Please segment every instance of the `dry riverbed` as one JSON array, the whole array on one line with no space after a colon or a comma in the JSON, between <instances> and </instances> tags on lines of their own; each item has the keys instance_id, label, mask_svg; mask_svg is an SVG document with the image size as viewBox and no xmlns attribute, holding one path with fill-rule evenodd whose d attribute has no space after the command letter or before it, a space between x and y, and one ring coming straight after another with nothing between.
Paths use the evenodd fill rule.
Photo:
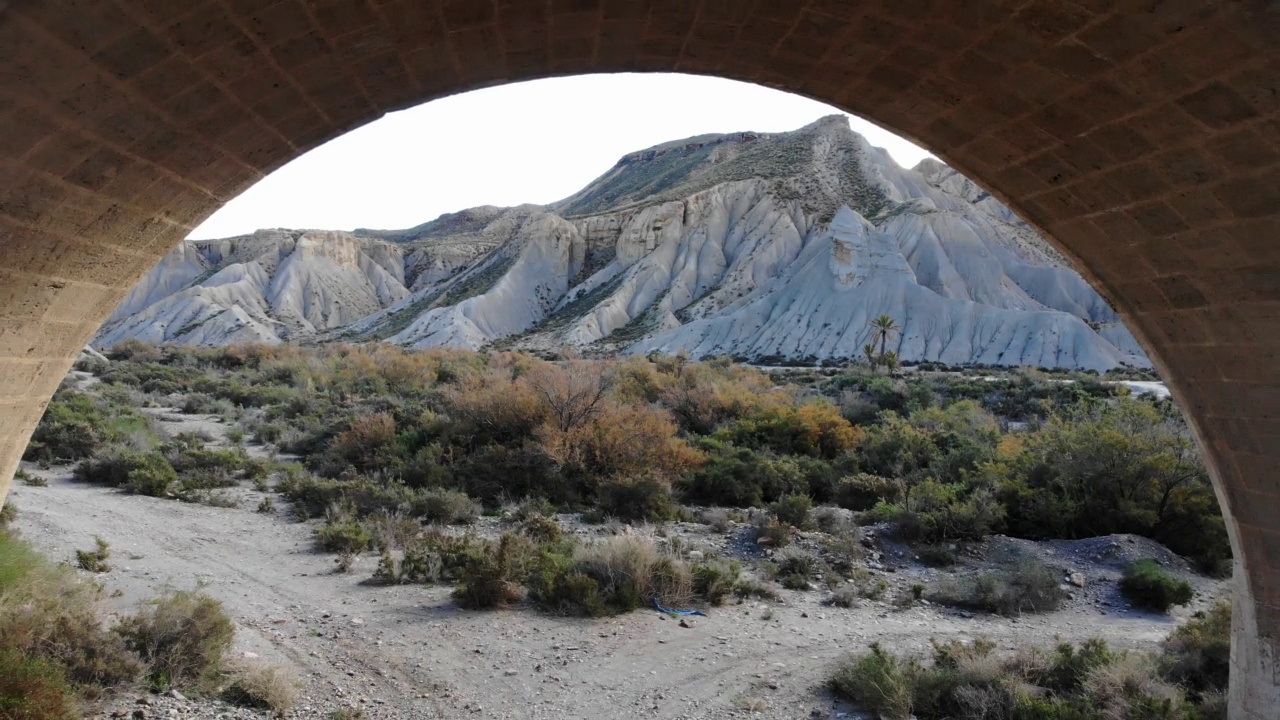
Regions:
<instances>
[{"instance_id":1,"label":"dry riverbed","mask_svg":"<svg viewBox=\"0 0 1280 720\"><path fill-rule=\"evenodd\" d=\"M895 651L927 652L930 639L989 637L1003 647L1100 637L1121 648L1154 648L1178 621L1227 591L1223 583L1191 574L1182 561L1148 540L1126 536L1040 543L994 538L972 551L963 564L970 568L1013 551L1035 552L1060 570L1080 572L1085 580L1060 612L1009 619L920 604L902 610L889 601L901 590L951 572L923 567L906 547L887 542L876 545L875 572L892 586L884 599L845 609L823 605L827 590L781 591L781 602L753 600L712 609L686 627L660 613L644 610L601 621L553 617L522 606L494 612L464 611L451 602L449 587L411 585L384 587L364 585L378 558L362 556L350 574L335 574L334 556L313 551L310 524L291 521L284 500L275 497L276 513L254 512L264 494L247 487L231 491L239 507L218 508L134 495L73 482L69 467L40 468L24 463L25 470L48 481L44 488L15 483L11 496L20 533L54 559L69 559L98 535L111 543L113 571L96 577L108 589L113 612L126 612L164 587L200 588L221 601L237 624L236 653L289 667L298 679L302 697L289 717L328 718L338 708L362 709L362 718L854 718L856 711L835 701L821 686L833 662L876 641ZM1193 605L1167 617L1130 610L1114 585L1126 560L1153 556L1192 581L1198 591ZM104 718L123 711L155 718L247 718L261 715L212 701L132 694L110 699L100 710ZM749 570L761 552L745 541L741 524L722 535L695 523L672 523L660 533L681 537L681 546L740 556ZM217 444L226 442L223 426L211 416L183 416L175 409L154 411L166 432L202 430ZM570 531L588 534L612 531L561 516ZM486 517L476 532L497 532L497 520Z\"/></svg>"}]
</instances>

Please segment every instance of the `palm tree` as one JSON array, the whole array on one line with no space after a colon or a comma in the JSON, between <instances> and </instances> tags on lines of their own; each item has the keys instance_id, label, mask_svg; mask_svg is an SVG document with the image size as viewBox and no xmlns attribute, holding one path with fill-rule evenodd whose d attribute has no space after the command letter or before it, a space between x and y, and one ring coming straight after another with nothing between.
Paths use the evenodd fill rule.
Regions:
<instances>
[{"instance_id":1,"label":"palm tree","mask_svg":"<svg viewBox=\"0 0 1280 720\"><path fill-rule=\"evenodd\" d=\"M885 367L888 374L892 377L899 365L899 359L898 354L894 351L889 351L880 357L880 361Z\"/></svg>"},{"instance_id":2,"label":"palm tree","mask_svg":"<svg viewBox=\"0 0 1280 720\"><path fill-rule=\"evenodd\" d=\"M876 364L875 353L875 347L874 343L865 343L862 349L869 366L874 368Z\"/></svg>"},{"instance_id":3,"label":"palm tree","mask_svg":"<svg viewBox=\"0 0 1280 720\"><path fill-rule=\"evenodd\" d=\"M873 337L878 337L880 346L880 356L883 360L886 350L886 345L888 336L899 329L894 319L889 314L882 314L873 320L870 325L874 330Z\"/></svg>"}]
</instances>

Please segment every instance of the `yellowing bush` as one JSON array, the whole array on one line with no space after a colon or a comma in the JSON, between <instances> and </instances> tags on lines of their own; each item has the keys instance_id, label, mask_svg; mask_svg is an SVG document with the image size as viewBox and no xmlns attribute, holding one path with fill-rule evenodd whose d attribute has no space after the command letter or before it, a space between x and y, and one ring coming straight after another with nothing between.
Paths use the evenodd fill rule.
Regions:
<instances>
[{"instance_id":1,"label":"yellowing bush","mask_svg":"<svg viewBox=\"0 0 1280 720\"><path fill-rule=\"evenodd\" d=\"M654 474L670 482L699 464L701 456L677 435L677 428L669 412L653 406L621 405L608 401L589 422L566 430L552 423L544 423L537 431L538 439L546 454L561 466L574 465L599 478L629 475Z\"/></svg>"}]
</instances>

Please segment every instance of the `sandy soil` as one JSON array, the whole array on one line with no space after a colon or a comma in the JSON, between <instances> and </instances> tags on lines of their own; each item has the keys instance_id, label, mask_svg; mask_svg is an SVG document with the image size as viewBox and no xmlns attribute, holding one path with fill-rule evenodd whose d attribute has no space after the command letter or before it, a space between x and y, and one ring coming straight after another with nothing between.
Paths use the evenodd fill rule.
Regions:
<instances>
[{"instance_id":1,"label":"sandy soil","mask_svg":"<svg viewBox=\"0 0 1280 720\"><path fill-rule=\"evenodd\" d=\"M360 585L371 574L377 558L362 557L351 574L334 574L334 557L312 551L310 524L289 521L286 513L254 513L263 493L238 488L239 508L217 508L138 496L73 482L66 466L43 470L27 465L26 470L49 480L48 487L15 486L10 497L19 510L17 530L52 558L70 558L99 534L111 544L113 570L97 579L114 592L113 610L124 613L165 586L187 589L197 586L222 601L237 624L236 651L293 668L304 695L289 717L324 718L336 707L364 708L364 718L819 718L858 717L820 688L834 661L877 640L894 651L926 651L930 639L989 637L1003 647L1100 636L1119 647L1154 647L1177 621L1225 590L1219 582L1191 576L1198 589L1196 602L1169 618L1127 610L1114 587L1121 563L1130 556L1155 554L1177 571L1182 562L1148 541L1119 536L1082 541L1037 544L998 538L983 552L1029 547L1062 568L1081 570L1088 580L1062 611L1012 620L922 605L901 611L885 600L846 610L820 604L827 592L783 591L782 603L751 602L714 609L687 628L657 612L641 611L612 619L586 620L551 617L524 606L496 612L465 612L451 602L448 587ZM150 698L152 717L256 717L217 703ZM880 558L896 588L943 573L913 563L908 549L887 544ZM169 433L198 426L221 443L224 426L209 416L184 416L168 408L154 411ZM684 524L672 530L691 536L688 545L734 545L700 526ZM117 708L136 708L137 697L129 694L103 707L104 717Z\"/></svg>"}]
</instances>

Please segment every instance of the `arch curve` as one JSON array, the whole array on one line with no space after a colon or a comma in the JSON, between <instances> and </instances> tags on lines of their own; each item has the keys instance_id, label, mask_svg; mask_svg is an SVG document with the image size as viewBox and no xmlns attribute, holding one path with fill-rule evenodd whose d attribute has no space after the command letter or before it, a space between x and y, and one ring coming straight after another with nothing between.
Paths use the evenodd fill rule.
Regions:
<instances>
[{"instance_id":1,"label":"arch curve","mask_svg":"<svg viewBox=\"0 0 1280 720\"><path fill-rule=\"evenodd\" d=\"M0 5L0 437L0 495L44 407L77 352L129 287L194 225L265 174L311 147L390 111L450 94L511 81L589 72L674 71L739 79L808 96L870 119L929 148L993 192L1053 240L1123 316L1171 385L1200 437L1231 531L1238 566L1230 716L1262 720L1280 706L1280 55L1280 10L1268 0L1167 1L999 0L960 4L936 0L788 0L664 2L650 0L220 0L187 3L123 0L107 3L15 0Z\"/></svg>"}]
</instances>

